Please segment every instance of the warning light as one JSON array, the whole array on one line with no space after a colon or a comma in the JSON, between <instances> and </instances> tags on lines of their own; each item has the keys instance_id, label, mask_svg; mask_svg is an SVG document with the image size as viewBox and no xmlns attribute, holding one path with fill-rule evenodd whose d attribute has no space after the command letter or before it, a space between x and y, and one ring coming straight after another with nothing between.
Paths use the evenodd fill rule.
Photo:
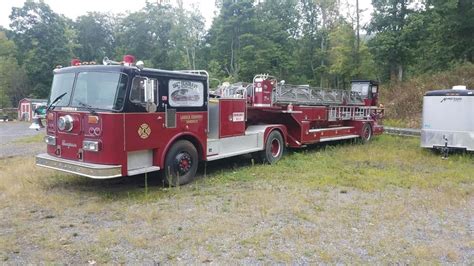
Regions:
<instances>
[{"instance_id":1,"label":"warning light","mask_svg":"<svg viewBox=\"0 0 474 266\"><path fill-rule=\"evenodd\" d=\"M77 66L81 65L81 61L78 59L72 59L71 62L71 66Z\"/></svg>"},{"instance_id":2,"label":"warning light","mask_svg":"<svg viewBox=\"0 0 474 266\"><path fill-rule=\"evenodd\" d=\"M97 124L99 121L99 117L97 116L88 116L88 123L91 124Z\"/></svg>"},{"instance_id":3,"label":"warning light","mask_svg":"<svg viewBox=\"0 0 474 266\"><path fill-rule=\"evenodd\" d=\"M123 57L123 61L125 65L131 66L135 61L135 57L132 55L126 55Z\"/></svg>"}]
</instances>

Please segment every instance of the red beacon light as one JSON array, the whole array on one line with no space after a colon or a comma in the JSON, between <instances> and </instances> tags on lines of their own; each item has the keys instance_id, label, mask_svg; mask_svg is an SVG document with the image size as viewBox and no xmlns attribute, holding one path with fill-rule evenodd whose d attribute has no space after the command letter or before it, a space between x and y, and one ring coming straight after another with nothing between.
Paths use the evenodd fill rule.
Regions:
<instances>
[{"instance_id":1,"label":"red beacon light","mask_svg":"<svg viewBox=\"0 0 474 266\"><path fill-rule=\"evenodd\" d=\"M72 59L71 62L71 66L80 66L81 65L81 61L78 59Z\"/></svg>"},{"instance_id":2,"label":"red beacon light","mask_svg":"<svg viewBox=\"0 0 474 266\"><path fill-rule=\"evenodd\" d=\"M133 65L135 61L135 57L132 55L125 55L123 58L124 65L128 66L132 66Z\"/></svg>"}]
</instances>

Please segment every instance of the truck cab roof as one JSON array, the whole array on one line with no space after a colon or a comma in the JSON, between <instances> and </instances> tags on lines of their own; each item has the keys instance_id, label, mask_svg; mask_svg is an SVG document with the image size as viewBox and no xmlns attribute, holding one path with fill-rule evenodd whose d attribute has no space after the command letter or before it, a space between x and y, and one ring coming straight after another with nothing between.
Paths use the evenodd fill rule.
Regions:
<instances>
[{"instance_id":1,"label":"truck cab roof","mask_svg":"<svg viewBox=\"0 0 474 266\"><path fill-rule=\"evenodd\" d=\"M207 77L204 75L194 73L190 73L182 71L174 71L158 69L150 68L146 68L140 69L135 66L115 65L82 65L80 66L71 66L62 68L58 68L54 70L54 74L69 73L88 72L86 71L97 72L122 72L128 74L137 74L139 73L143 75L154 75L167 76L171 77L180 78L200 80L207 80Z\"/></svg>"},{"instance_id":2,"label":"truck cab roof","mask_svg":"<svg viewBox=\"0 0 474 266\"><path fill-rule=\"evenodd\" d=\"M378 81L372 80L357 79L355 80L351 80L351 83L369 83L374 85L378 85L379 84Z\"/></svg>"}]
</instances>

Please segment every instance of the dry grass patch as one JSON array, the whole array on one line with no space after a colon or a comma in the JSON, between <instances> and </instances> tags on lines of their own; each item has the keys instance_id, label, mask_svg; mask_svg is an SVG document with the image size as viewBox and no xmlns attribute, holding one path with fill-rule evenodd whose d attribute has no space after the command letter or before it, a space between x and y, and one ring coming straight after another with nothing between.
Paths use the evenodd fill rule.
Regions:
<instances>
[{"instance_id":1,"label":"dry grass patch","mask_svg":"<svg viewBox=\"0 0 474 266\"><path fill-rule=\"evenodd\" d=\"M465 63L454 67L452 69L441 72L435 74L431 73L412 78L403 82L398 82L381 87L381 101L385 104L386 110L385 114L388 119L388 125L399 127L406 127L421 128L421 116L423 96L427 91L432 90L449 89L456 85L465 85L469 88L474 88L474 64L470 63Z\"/></svg>"},{"instance_id":2,"label":"dry grass patch","mask_svg":"<svg viewBox=\"0 0 474 266\"><path fill-rule=\"evenodd\" d=\"M45 135L44 133L40 133L35 135L25 137L18 139L14 140L14 143L28 144L35 143L39 143L43 142Z\"/></svg>"},{"instance_id":3,"label":"dry grass patch","mask_svg":"<svg viewBox=\"0 0 474 266\"><path fill-rule=\"evenodd\" d=\"M150 176L146 192L143 176L104 181L93 180L35 167L33 158L0 159L0 258L8 263L24 264L41 262L83 264L93 260L99 263L168 263L189 264L214 262L250 264L263 263L365 263L369 262L396 263L430 262L441 263L464 263L472 260L472 232L469 223L474 215L473 180L474 165L472 155L454 154L448 160L442 160L439 156L418 148L417 140L383 136L366 146L343 144L316 147L299 151L290 151L282 161L275 165L252 165L250 159L236 158L208 164L206 176L194 183L180 188L167 188Z\"/></svg>"}]
</instances>

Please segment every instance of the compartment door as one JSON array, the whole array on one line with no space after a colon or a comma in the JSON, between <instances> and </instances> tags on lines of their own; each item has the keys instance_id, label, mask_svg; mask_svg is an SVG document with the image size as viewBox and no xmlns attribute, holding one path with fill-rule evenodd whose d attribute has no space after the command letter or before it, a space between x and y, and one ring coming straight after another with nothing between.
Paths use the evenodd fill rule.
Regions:
<instances>
[{"instance_id":1,"label":"compartment door","mask_svg":"<svg viewBox=\"0 0 474 266\"><path fill-rule=\"evenodd\" d=\"M219 108L220 106L220 116L219 114L220 123L219 138L222 138L234 136L240 136L245 134L246 103L246 99L220 99Z\"/></svg>"}]
</instances>

